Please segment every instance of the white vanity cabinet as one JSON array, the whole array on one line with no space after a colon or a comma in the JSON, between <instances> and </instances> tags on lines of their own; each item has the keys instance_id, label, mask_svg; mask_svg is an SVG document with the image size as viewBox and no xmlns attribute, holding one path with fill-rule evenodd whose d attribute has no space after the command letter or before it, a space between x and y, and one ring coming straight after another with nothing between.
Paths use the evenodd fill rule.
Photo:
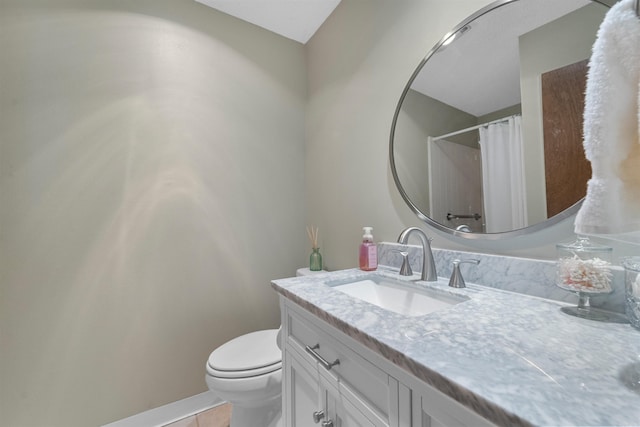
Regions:
<instances>
[{"instance_id":1,"label":"white vanity cabinet","mask_svg":"<svg viewBox=\"0 0 640 427\"><path fill-rule=\"evenodd\" d=\"M375 412L351 393L336 387L336 378L327 377L319 372L317 364L310 363L292 352L285 352L285 369L287 373L285 377L285 392L287 413L284 418L286 426L308 426L314 423L324 427L349 427L364 426L368 427L389 426Z\"/></svg>"},{"instance_id":2,"label":"white vanity cabinet","mask_svg":"<svg viewBox=\"0 0 640 427\"><path fill-rule=\"evenodd\" d=\"M397 420L397 392L397 382L386 373L370 363L344 344L312 322L309 315L283 303L283 327L284 337L283 360L284 364L283 379L283 418L285 427L301 427L313 425L317 421L318 426L329 427L399 427Z\"/></svg>"},{"instance_id":3,"label":"white vanity cabinet","mask_svg":"<svg viewBox=\"0 0 640 427\"><path fill-rule=\"evenodd\" d=\"M304 427L316 425L326 427L421 427L470 426L477 427L493 425L457 402L426 384L340 331L282 296L281 301L283 336L283 427Z\"/></svg>"}]
</instances>

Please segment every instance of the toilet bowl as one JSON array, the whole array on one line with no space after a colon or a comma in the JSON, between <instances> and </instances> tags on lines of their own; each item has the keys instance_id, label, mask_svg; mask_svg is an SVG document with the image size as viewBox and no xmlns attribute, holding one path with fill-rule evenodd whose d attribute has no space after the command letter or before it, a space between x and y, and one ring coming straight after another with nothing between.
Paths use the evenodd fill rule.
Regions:
<instances>
[{"instance_id":1,"label":"toilet bowl","mask_svg":"<svg viewBox=\"0 0 640 427\"><path fill-rule=\"evenodd\" d=\"M269 329L250 333L237 337L215 349L210 355L206 365L206 382L209 389L221 399L232 404L232 413L230 427L254 427L258 426L275 427L279 425L281 412L282 354L278 344L278 329Z\"/></svg>"},{"instance_id":2,"label":"toilet bowl","mask_svg":"<svg viewBox=\"0 0 640 427\"><path fill-rule=\"evenodd\" d=\"M281 426L282 358L280 343L280 329L269 329L250 333L237 337L215 349L210 355L206 365L206 382L209 389L221 399L232 404L232 413L230 427L277 427ZM296 270L296 276L304 276L325 272L310 271L307 267Z\"/></svg>"}]
</instances>

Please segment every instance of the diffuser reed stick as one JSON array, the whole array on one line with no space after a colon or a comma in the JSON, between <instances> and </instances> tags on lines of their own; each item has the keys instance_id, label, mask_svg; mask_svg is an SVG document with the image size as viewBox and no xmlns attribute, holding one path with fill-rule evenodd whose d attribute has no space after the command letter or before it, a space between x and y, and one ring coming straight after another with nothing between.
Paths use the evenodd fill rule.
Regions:
<instances>
[{"instance_id":1,"label":"diffuser reed stick","mask_svg":"<svg viewBox=\"0 0 640 427\"><path fill-rule=\"evenodd\" d=\"M312 225L310 229L309 227L306 228L308 236L312 245L312 249L316 249L319 247L318 244L318 237L319 231L318 227L315 227L315 229Z\"/></svg>"}]
</instances>

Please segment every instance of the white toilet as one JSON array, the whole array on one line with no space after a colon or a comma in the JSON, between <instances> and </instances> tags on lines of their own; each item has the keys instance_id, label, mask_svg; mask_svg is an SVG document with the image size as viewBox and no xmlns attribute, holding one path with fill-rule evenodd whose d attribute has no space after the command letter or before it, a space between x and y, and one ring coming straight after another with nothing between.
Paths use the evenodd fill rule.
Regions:
<instances>
[{"instance_id":1,"label":"white toilet","mask_svg":"<svg viewBox=\"0 0 640 427\"><path fill-rule=\"evenodd\" d=\"M232 414L230 427L254 427L258 426L273 427L277 426L281 413L282 354L277 344L278 329L272 329L253 332L235 338L219 347L210 354L206 367L206 382L209 389L221 399L232 404Z\"/></svg>"},{"instance_id":2,"label":"white toilet","mask_svg":"<svg viewBox=\"0 0 640 427\"><path fill-rule=\"evenodd\" d=\"M216 349L210 354L206 366L206 382L209 389L221 399L232 404L232 414L230 427L277 427L281 425L282 353L279 343L279 329L270 329L249 333L230 340ZM303 268L295 272L298 276L318 273Z\"/></svg>"}]
</instances>

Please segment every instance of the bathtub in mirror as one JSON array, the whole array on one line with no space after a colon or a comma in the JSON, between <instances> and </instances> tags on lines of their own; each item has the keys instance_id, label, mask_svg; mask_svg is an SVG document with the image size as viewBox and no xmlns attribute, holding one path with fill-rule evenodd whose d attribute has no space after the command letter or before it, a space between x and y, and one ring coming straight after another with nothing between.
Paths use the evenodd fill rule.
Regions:
<instances>
[{"instance_id":1,"label":"bathtub in mirror","mask_svg":"<svg viewBox=\"0 0 640 427\"><path fill-rule=\"evenodd\" d=\"M540 230L577 212L586 191L586 183L592 174L582 148L582 116L588 59L600 24L609 7L609 2L582 0L503 0L491 4L475 13L443 37L418 66L403 91L394 116L390 139L390 163L396 185L407 204L426 223L457 236L476 239L501 239Z\"/></svg>"}]
</instances>

